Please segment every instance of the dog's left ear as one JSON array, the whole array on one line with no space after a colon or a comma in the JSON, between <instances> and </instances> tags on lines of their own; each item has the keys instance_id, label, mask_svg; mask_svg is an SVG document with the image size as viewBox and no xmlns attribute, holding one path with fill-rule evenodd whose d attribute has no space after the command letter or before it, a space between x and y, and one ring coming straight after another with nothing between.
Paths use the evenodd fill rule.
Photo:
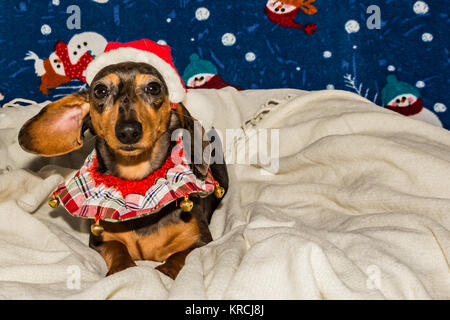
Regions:
<instances>
[{"instance_id":1,"label":"dog's left ear","mask_svg":"<svg viewBox=\"0 0 450 320\"><path fill-rule=\"evenodd\" d=\"M83 134L82 130L83 124L83 120L89 113L90 105L88 101L88 94L86 90L65 97L52 103L45 107L35 116L26 122L20 130L18 138L20 146L26 151L44 156L55 156L65 154L83 147Z\"/></svg>"},{"instance_id":2,"label":"dog's left ear","mask_svg":"<svg viewBox=\"0 0 450 320\"><path fill-rule=\"evenodd\" d=\"M190 137L189 142L183 139L184 147L184 154L186 158L190 160L193 173L199 178L203 179L207 176L211 158L211 146L210 141L203 141L205 131L199 121L192 117L184 105L180 103L178 104L176 109L182 128L188 131Z\"/></svg>"}]
</instances>

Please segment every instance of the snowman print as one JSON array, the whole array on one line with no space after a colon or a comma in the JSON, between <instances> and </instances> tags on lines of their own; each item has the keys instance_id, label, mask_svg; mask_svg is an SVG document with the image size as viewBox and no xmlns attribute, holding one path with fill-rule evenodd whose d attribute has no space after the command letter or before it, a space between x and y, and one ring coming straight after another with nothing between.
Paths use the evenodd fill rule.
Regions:
<instances>
[{"instance_id":1,"label":"snowman print","mask_svg":"<svg viewBox=\"0 0 450 320\"><path fill-rule=\"evenodd\" d=\"M45 94L49 94L49 89L55 88L61 85L69 82L73 79L81 79L83 82L85 69L90 61L103 53L107 44L107 40L100 34L93 32L85 32L74 35L66 45L64 42L58 42L55 47L55 51L51 53L47 59L40 59L34 51L29 51L23 60L33 60L35 72L37 76L41 77L41 84L39 90Z\"/></svg>"},{"instance_id":2,"label":"snowman print","mask_svg":"<svg viewBox=\"0 0 450 320\"><path fill-rule=\"evenodd\" d=\"M195 88L200 87L204 85L215 76L215 74L207 73L200 73L190 78L187 83L187 86L191 88Z\"/></svg>"}]
</instances>

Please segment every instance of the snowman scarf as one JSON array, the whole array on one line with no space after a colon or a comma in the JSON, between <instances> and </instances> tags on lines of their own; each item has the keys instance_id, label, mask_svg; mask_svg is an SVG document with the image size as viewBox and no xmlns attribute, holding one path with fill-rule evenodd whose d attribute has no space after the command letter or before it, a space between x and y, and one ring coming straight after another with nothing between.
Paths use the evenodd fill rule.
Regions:
<instances>
[{"instance_id":1,"label":"snowman scarf","mask_svg":"<svg viewBox=\"0 0 450 320\"><path fill-rule=\"evenodd\" d=\"M390 110L401 114L405 116L411 116L419 113L424 108L423 106L423 102L421 98L417 98L416 102L415 102L409 106L405 107L402 107L392 106L387 105L384 107Z\"/></svg>"},{"instance_id":2,"label":"snowman scarf","mask_svg":"<svg viewBox=\"0 0 450 320\"><path fill-rule=\"evenodd\" d=\"M78 60L76 64L72 64L69 56L68 47L66 43L61 41L56 44L55 52L63 64L65 73L70 79L78 79L81 81L86 83L86 79L83 74L90 62L92 62L94 59L89 51L85 52Z\"/></svg>"}]
</instances>

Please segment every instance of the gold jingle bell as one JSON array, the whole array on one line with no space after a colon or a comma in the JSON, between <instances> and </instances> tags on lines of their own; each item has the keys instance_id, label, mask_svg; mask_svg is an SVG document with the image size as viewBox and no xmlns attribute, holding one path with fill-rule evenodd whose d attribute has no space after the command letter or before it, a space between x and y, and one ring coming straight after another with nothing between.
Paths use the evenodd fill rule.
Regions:
<instances>
[{"instance_id":1,"label":"gold jingle bell","mask_svg":"<svg viewBox=\"0 0 450 320\"><path fill-rule=\"evenodd\" d=\"M51 208L57 208L59 205L59 200L54 194L49 198L48 203Z\"/></svg>"},{"instance_id":2,"label":"gold jingle bell","mask_svg":"<svg viewBox=\"0 0 450 320\"><path fill-rule=\"evenodd\" d=\"M222 187L217 183L215 186L215 189L214 193L216 197L220 199L221 198L224 196L225 191L226 190Z\"/></svg>"},{"instance_id":3,"label":"gold jingle bell","mask_svg":"<svg viewBox=\"0 0 450 320\"><path fill-rule=\"evenodd\" d=\"M98 220L93 224L91 226L91 233L95 236L100 236L103 232L104 231L104 227L100 225L100 221Z\"/></svg>"},{"instance_id":4,"label":"gold jingle bell","mask_svg":"<svg viewBox=\"0 0 450 320\"><path fill-rule=\"evenodd\" d=\"M192 210L193 206L193 202L190 200L189 200L188 196L185 196L184 200L180 203L180 208L181 208L183 212L190 212Z\"/></svg>"}]
</instances>

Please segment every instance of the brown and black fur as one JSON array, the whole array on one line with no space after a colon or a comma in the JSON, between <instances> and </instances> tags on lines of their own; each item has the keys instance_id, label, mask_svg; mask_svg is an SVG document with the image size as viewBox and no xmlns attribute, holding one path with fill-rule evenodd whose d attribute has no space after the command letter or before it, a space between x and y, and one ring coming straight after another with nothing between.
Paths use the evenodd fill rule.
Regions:
<instances>
[{"instance_id":1,"label":"brown and black fur","mask_svg":"<svg viewBox=\"0 0 450 320\"><path fill-rule=\"evenodd\" d=\"M95 136L99 172L131 180L143 179L156 169L160 168L169 155L175 142L171 141L172 131L181 128L188 130L194 139L194 130L202 130L201 138L204 132L202 128L194 125L194 120L184 106L179 103L174 111L168 99L168 89L163 79L157 70L150 65L130 62L108 66L100 71L93 80L89 89L63 98L49 105L24 125L19 134L19 142L24 150L45 156L54 156L63 154L79 149L83 144L83 134L88 128ZM156 268L174 279L184 264L186 256L194 249L204 245L212 240L208 225L212 215L220 202L213 194L205 198L191 197L195 205L190 213L182 212L175 203L170 204L158 212L143 218L118 223L100 222L105 230L99 237L91 234L89 245L103 256L108 268L108 275L115 273L136 265L135 260L149 260L166 262ZM191 165L194 173L199 179L204 179L209 167L215 179L227 190L228 186L228 177L225 163L208 163L202 162ZM141 132L142 136L139 141L125 144L119 138L117 123L141 123L141 130L132 133ZM194 150L195 142L191 141L190 156L199 150ZM209 142L202 142L202 152Z\"/></svg>"}]
</instances>

